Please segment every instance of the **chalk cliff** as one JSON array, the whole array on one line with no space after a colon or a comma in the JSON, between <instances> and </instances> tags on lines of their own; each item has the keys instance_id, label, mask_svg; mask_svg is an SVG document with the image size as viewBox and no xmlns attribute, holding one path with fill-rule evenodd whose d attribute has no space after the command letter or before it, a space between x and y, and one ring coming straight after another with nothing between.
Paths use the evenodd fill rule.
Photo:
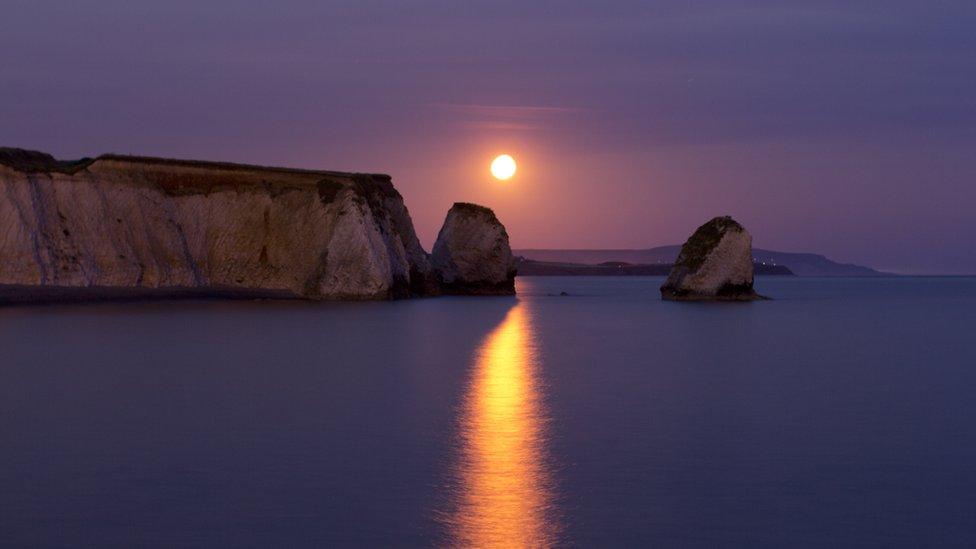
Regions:
<instances>
[{"instance_id":1,"label":"chalk cliff","mask_svg":"<svg viewBox=\"0 0 976 549\"><path fill-rule=\"evenodd\" d=\"M515 260L510 247L508 234L491 209L468 203L455 203L448 213L432 251L432 264L444 293L461 294L506 295L515 293L514 279L516 274Z\"/></svg>"},{"instance_id":2,"label":"chalk cliff","mask_svg":"<svg viewBox=\"0 0 976 549\"><path fill-rule=\"evenodd\" d=\"M264 296L321 299L382 299L438 293L428 255L421 247L402 199L387 175L343 173L111 155L71 162L58 161L47 154L17 149L0 149L0 298L24 300L67 297L196 295Z\"/></svg>"},{"instance_id":3,"label":"chalk cliff","mask_svg":"<svg viewBox=\"0 0 976 549\"><path fill-rule=\"evenodd\" d=\"M752 237L743 227L729 216L714 218L698 228L682 247L677 259L661 289L662 298L666 300L723 300L744 301L762 299L753 289L753 264L751 248Z\"/></svg>"}]
</instances>

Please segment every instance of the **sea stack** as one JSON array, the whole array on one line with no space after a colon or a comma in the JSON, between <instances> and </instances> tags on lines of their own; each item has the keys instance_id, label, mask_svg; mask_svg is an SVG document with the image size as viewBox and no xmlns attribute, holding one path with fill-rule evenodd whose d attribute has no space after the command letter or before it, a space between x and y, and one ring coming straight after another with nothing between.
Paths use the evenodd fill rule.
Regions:
<instances>
[{"instance_id":1,"label":"sea stack","mask_svg":"<svg viewBox=\"0 0 976 549\"><path fill-rule=\"evenodd\" d=\"M442 291L449 294L507 295L515 294L514 280L516 273L515 260L510 247L508 233L490 208L468 203L455 203L448 213L432 251L431 261Z\"/></svg>"},{"instance_id":2,"label":"sea stack","mask_svg":"<svg viewBox=\"0 0 976 549\"><path fill-rule=\"evenodd\" d=\"M427 253L422 249L400 194L386 175L275 168L235 164L110 155L66 163L40 152L0 148L0 301L24 301L197 296L272 297L314 299L386 299L438 293Z\"/></svg>"},{"instance_id":3,"label":"sea stack","mask_svg":"<svg viewBox=\"0 0 976 549\"><path fill-rule=\"evenodd\" d=\"M682 247L677 259L664 285L660 289L663 300L709 300L748 301L762 299L753 289L753 264L751 248L752 236L737 222L728 216L714 218L698 228Z\"/></svg>"}]
</instances>

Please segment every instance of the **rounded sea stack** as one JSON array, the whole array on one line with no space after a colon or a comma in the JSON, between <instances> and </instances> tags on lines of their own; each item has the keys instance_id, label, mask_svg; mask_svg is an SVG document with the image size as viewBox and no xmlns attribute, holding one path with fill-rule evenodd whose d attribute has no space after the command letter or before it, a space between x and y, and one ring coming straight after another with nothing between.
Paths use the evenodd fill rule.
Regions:
<instances>
[{"instance_id":1,"label":"rounded sea stack","mask_svg":"<svg viewBox=\"0 0 976 549\"><path fill-rule=\"evenodd\" d=\"M729 216L715 218L700 226L684 244L666 281L660 288L662 300L703 300L748 301L762 299L753 289L754 274L751 247L752 237L741 225Z\"/></svg>"},{"instance_id":2,"label":"rounded sea stack","mask_svg":"<svg viewBox=\"0 0 976 549\"><path fill-rule=\"evenodd\" d=\"M446 294L485 295L511 295L515 293L514 281L516 273L515 259L510 248L508 233L491 209L470 203L455 203L448 213L432 251L431 260L432 266L439 280L442 292Z\"/></svg>"}]
</instances>

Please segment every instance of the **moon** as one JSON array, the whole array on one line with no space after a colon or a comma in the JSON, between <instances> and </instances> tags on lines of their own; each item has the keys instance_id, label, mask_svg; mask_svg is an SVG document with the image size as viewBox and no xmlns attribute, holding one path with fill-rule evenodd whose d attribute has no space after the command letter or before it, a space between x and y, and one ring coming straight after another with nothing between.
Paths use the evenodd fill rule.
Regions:
<instances>
[{"instance_id":1,"label":"moon","mask_svg":"<svg viewBox=\"0 0 976 549\"><path fill-rule=\"evenodd\" d=\"M517 169L516 163L513 157L507 154L503 154L496 157L492 162L490 168L491 173L496 179L504 181L510 179L515 173Z\"/></svg>"}]
</instances>

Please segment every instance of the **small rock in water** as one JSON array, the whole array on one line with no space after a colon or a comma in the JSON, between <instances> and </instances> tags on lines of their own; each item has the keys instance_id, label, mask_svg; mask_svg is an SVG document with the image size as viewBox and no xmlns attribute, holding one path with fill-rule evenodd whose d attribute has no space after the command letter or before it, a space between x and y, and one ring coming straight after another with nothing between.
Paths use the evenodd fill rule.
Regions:
<instances>
[{"instance_id":1,"label":"small rock in water","mask_svg":"<svg viewBox=\"0 0 976 549\"><path fill-rule=\"evenodd\" d=\"M666 282L660 289L663 300L712 300L745 301L764 299L753 290L753 264L751 248L752 237L741 225L729 216L715 218L699 227L683 246Z\"/></svg>"}]
</instances>

